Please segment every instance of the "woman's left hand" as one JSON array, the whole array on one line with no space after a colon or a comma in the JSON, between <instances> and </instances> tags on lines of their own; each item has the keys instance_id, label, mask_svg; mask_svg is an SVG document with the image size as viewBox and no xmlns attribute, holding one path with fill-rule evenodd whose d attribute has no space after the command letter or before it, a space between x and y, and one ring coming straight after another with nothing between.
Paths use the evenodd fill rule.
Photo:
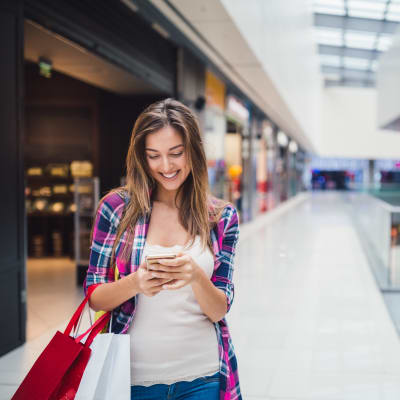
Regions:
<instances>
[{"instance_id":1,"label":"woman's left hand","mask_svg":"<svg viewBox=\"0 0 400 400\"><path fill-rule=\"evenodd\" d=\"M199 266L195 263L190 255L178 251L176 259L160 259L157 264L153 264L153 268L157 269L156 271L152 271L153 276L159 278L168 278L173 280L167 284L162 285L163 289L175 290L183 287L191 283L197 279L197 277Z\"/></svg>"}]
</instances>

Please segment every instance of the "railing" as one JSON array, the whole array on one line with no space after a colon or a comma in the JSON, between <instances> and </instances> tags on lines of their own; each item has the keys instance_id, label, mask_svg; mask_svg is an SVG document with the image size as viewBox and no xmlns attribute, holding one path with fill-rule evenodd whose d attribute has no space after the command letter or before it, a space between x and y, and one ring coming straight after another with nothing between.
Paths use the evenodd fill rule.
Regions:
<instances>
[{"instance_id":1,"label":"railing","mask_svg":"<svg viewBox=\"0 0 400 400\"><path fill-rule=\"evenodd\" d=\"M400 206L394 206L380 199L365 193L351 193L349 197L353 206L352 213L361 235L365 250L372 261L376 278L381 289L384 290L400 290Z\"/></svg>"}]
</instances>

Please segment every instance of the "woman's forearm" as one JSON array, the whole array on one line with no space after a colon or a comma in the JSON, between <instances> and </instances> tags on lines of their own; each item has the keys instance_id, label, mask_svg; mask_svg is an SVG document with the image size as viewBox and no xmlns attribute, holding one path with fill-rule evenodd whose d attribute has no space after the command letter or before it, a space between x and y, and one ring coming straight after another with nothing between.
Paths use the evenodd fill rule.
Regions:
<instances>
[{"instance_id":1,"label":"woman's forearm","mask_svg":"<svg viewBox=\"0 0 400 400\"><path fill-rule=\"evenodd\" d=\"M213 322L217 322L223 318L227 312L227 299L225 293L214 285L202 269L198 268L196 279L192 281L191 285L195 296L204 314Z\"/></svg>"},{"instance_id":2,"label":"woman's forearm","mask_svg":"<svg viewBox=\"0 0 400 400\"><path fill-rule=\"evenodd\" d=\"M121 305L123 303L133 297L138 293L138 288L135 273L129 275L121 278L114 282L106 283L102 284L96 288L90 298L89 303L90 307L95 311L103 310L106 311L110 311Z\"/></svg>"}]
</instances>

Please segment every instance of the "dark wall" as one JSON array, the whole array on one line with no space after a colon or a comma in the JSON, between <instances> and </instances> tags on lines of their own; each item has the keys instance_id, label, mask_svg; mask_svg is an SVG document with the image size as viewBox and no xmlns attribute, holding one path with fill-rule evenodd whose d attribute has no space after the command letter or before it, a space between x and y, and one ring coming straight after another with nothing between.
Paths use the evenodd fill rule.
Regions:
<instances>
[{"instance_id":1,"label":"dark wall","mask_svg":"<svg viewBox=\"0 0 400 400\"><path fill-rule=\"evenodd\" d=\"M25 265L26 253L26 232L24 198L23 166L23 145L23 33L22 2L18 0L1 0L0 5L0 68L0 96L1 100L0 115L0 210L1 229L0 236L0 356L25 342L26 300Z\"/></svg>"},{"instance_id":2,"label":"dark wall","mask_svg":"<svg viewBox=\"0 0 400 400\"><path fill-rule=\"evenodd\" d=\"M105 192L112 188L120 185L120 178L126 174L126 157L129 145L132 129L135 121L139 114L150 104L165 97L149 96L126 97L114 95L109 93L103 93L99 101L99 127L100 141L99 145L100 149L99 170L100 178L101 194L105 194Z\"/></svg>"},{"instance_id":3,"label":"dark wall","mask_svg":"<svg viewBox=\"0 0 400 400\"><path fill-rule=\"evenodd\" d=\"M51 78L45 78L39 75L38 66L31 63L25 63L25 113L26 117L25 130L25 162L27 166L38 164L43 165L53 162L69 163L73 160L89 160L93 162L97 171L98 147L98 138L97 121L99 89L60 73L53 71Z\"/></svg>"}]
</instances>

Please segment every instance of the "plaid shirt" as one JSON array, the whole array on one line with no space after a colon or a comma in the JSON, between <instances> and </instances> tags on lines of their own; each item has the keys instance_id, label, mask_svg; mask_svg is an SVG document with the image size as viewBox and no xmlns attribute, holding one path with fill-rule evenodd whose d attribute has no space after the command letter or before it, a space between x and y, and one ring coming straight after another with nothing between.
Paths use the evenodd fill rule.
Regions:
<instances>
[{"instance_id":1,"label":"plaid shirt","mask_svg":"<svg viewBox=\"0 0 400 400\"><path fill-rule=\"evenodd\" d=\"M121 218L124 207L129 200L128 195L122 197L117 193L111 193L106 197L101 205L95 218L89 265L84 285L85 296L90 285L97 285L114 281L114 272L110 262L112 247L115 240L117 227ZM217 225L210 233L214 252L214 270L211 281L226 294L228 312L231 306L234 296L234 288L232 280L235 249L237 243L239 231L237 211L233 205L229 204L225 208ZM236 358L226 319L224 318L214 324L217 335L219 347L220 373L220 400L229 400L242 399L239 383ZM151 209L149 214L140 218L135 227L135 234L133 244L131 260L127 262L121 259L121 243L124 243L126 231L122 236L116 248L116 262L121 278L137 270L140 264L141 256L145 244L151 213ZM112 332L126 334L130 325L134 319L137 300L135 296L119 306L113 312Z\"/></svg>"}]
</instances>

